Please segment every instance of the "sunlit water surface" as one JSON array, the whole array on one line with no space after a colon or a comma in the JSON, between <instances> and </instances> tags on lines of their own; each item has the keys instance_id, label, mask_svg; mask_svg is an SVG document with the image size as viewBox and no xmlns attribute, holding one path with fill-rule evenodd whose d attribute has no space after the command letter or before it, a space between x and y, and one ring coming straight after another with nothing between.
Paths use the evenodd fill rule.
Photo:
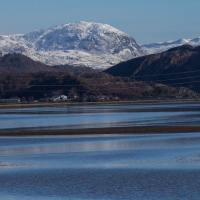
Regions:
<instances>
[{"instance_id":1,"label":"sunlit water surface","mask_svg":"<svg viewBox=\"0 0 200 200\"><path fill-rule=\"evenodd\" d=\"M143 134L133 135L129 134L125 135L71 136L43 137L2 137L0 140L0 199L17 200L48 199L52 200L103 199L107 200L126 199L146 200L153 199L200 199L200 133L181 133L179 134Z\"/></svg>"},{"instance_id":2,"label":"sunlit water surface","mask_svg":"<svg viewBox=\"0 0 200 200\"><path fill-rule=\"evenodd\" d=\"M152 125L200 125L200 104L188 103L180 103L182 104L174 103L155 103L153 104L134 104L112 105L99 105L71 106L50 107L28 108L20 108L0 109L0 132L4 129L15 129L13 130L22 129L32 128L38 129L45 128L49 129L52 128L56 129L75 128L107 127L131 126Z\"/></svg>"}]
</instances>

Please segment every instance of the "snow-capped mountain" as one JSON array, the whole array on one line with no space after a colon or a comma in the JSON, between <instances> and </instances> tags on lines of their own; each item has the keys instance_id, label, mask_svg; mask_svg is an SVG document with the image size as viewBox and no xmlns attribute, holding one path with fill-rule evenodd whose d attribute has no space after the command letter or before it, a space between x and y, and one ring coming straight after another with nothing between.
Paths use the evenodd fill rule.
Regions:
<instances>
[{"instance_id":1,"label":"snow-capped mountain","mask_svg":"<svg viewBox=\"0 0 200 200\"><path fill-rule=\"evenodd\" d=\"M200 36L199 38L189 39L182 39L171 41L155 43L144 45L141 46L146 55L150 54L154 54L163 52L171 48L172 48L186 44L188 44L194 47L199 46L200 46Z\"/></svg>"},{"instance_id":2,"label":"snow-capped mountain","mask_svg":"<svg viewBox=\"0 0 200 200\"><path fill-rule=\"evenodd\" d=\"M106 24L87 22L78 22L74 23L66 24L36 31L24 35L20 34L12 35L0 35L0 51L3 54L14 53L20 53L29 57L34 60L42 62L49 65L67 64L74 65L83 65L95 68L107 68L118 63L140 56L144 55L144 53L140 46L136 43L134 39L128 35Z\"/></svg>"}]
</instances>

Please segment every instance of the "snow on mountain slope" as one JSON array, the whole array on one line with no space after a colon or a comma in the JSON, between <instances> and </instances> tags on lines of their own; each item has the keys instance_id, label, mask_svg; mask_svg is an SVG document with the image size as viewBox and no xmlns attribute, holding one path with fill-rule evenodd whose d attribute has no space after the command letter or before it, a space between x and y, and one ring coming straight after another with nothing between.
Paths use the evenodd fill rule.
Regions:
<instances>
[{"instance_id":1,"label":"snow on mountain slope","mask_svg":"<svg viewBox=\"0 0 200 200\"><path fill-rule=\"evenodd\" d=\"M104 24L88 22L78 22L74 23L66 24L59 26L55 26L50 28L38 30L25 35L0 35L0 50L3 54L14 53L14 52L23 54L35 60L51 65L63 64L78 65L83 65L95 68L107 68L120 62L144 55L143 51L133 38L122 32L108 25Z\"/></svg>"},{"instance_id":2,"label":"snow on mountain slope","mask_svg":"<svg viewBox=\"0 0 200 200\"><path fill-rule=\"evenodd\" d=\"M145 53L146 54L154 54L163 52L171 48L179 46L186 44L188 44L195 47L198 46L200 46L200 36L199 38L189 39L182 39L171 41L169 41L161 43L162 42L158 43L155 43L144 45L141 46L143 50Z\"/></svg>"}]
</instances>

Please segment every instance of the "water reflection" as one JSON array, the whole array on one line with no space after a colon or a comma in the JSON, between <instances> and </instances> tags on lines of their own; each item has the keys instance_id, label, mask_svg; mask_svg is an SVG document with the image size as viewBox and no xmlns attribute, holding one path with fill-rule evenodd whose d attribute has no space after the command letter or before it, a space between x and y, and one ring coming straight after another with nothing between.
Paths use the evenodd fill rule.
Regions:
<instances>
[{"instance_id":1,"label":"water reflection","mask_svg":"<svg viewBox=\"0 0 200 200\"><path fill-rule=\"evenodd\" d=\"M74 106L52 107L30 108L4 109L0 109L0 122L0 130L7 129L33 128L38 129L42 128L47 129L54 128L58 129L71 128L83 128L106 127L129 126L154 125L185 125L186 122L188 126L189 125L199 125L200 121L200 104L148 104L146 105L128 105L86 106Z\"/></svg>"},{"instance_id":2,"label":"water reflection","mask_svg":"<svg viewBox=\"0 0 200 200\"><path fill-rule=\"evenodd\" d=\"M27 166L30 164L32 166L37 166L51 168L58 168L62 167L67 168L80 168L78 167L87 168L94 168L98 167L103 168L147 168L145 167L152 168L199 168L200 160L200 133L194 133L192 134L168 134L164 135L160 134L138 135L125 135L105 136L61 137L60 139L54 140L55 137L51 137L50 139L41 137L33 138L35 137L21 138L21 144L15 144L11 141L16 139L14 137L9 139L5 137L2 140L4 144L0 148L1 162L8 163L15 161L18 169L20 164L20 163ZM0 167L4 167L2 163ZM7 168L10 165L6 164Z\"/></svg>"}]
</instances>

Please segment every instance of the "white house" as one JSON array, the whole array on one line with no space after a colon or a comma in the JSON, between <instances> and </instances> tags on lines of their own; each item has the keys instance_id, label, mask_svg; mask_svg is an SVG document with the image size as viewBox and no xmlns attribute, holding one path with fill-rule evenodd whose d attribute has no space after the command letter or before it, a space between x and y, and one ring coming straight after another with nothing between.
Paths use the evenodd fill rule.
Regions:
<instances>
[{"instance_id":1,"label":"white house","mask_svg":"<svg viewBox=\"0 0 200 200\"><path fill-rule=\"evenodd\" d=\"M67 96L63 95L55 95L51 97L50 100L53 101L67 101Z\"/></svg>"}]
</instances>

